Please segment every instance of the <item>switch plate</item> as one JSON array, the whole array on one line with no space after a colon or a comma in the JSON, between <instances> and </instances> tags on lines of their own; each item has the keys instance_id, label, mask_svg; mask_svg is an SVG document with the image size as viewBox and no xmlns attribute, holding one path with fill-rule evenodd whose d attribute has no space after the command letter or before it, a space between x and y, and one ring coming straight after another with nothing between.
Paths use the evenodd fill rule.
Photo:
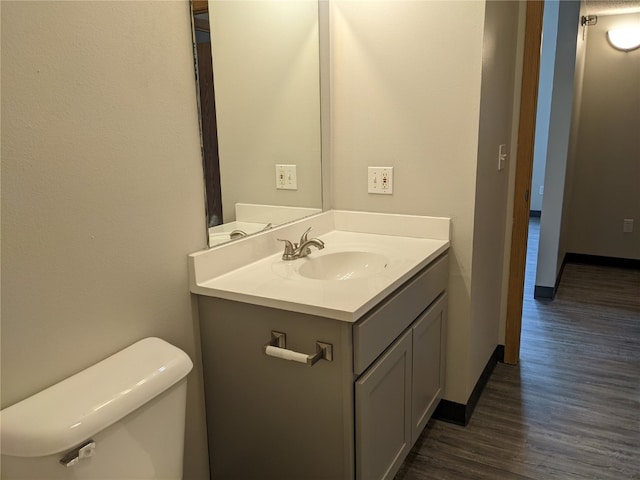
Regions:
<instances>
[{"instance_id":1,"label":"switch plate","mask_svg":"<svg viewBox=\"0 0 640 480\"><path fill-rule=\"evenodd\" d=\"M500 171L504 170L506 163L507 156L506 149L506 144L500 144L499 146L498 163L498 171Z\"/></svg>"},{"instance_id":2,"label":"switch plate","mask_svg":"<svg viewBox=\"0 0 640 480\"><path fill-rule=\"evenodd\" d=\"M633 231L633 229L634 219L624 219L623 222L623 233L632 233Z\"/></svg>"},{"instance_id":3,"label":"switch plate","mask_svg":"<svg viewBox=\"0 0 640 480\"><path fill-rule=\"evenodd\" d=\"M368 167L368 193L377 194L393 194L393 167Z\"/></svg>"},{"instance_id":4,"label":"switch plate","mask_svg":"<svg viewBox=\"0 0 640 480\"><path fill-rule=\"evenodd\" d=\"M539 188L539 195L543 195L544 193L544 185L540 185Z\"/></svg>"},{"instance_id":5,"label":"switch plate","mask_svg":"<svg viewBox=\"0 0 640 480\"><path fill-rule=\"evenodd\" d=\"M297 190L297 178L296 165L276 164L276 189L282 189Z\"/></svg>"}]
</instances>

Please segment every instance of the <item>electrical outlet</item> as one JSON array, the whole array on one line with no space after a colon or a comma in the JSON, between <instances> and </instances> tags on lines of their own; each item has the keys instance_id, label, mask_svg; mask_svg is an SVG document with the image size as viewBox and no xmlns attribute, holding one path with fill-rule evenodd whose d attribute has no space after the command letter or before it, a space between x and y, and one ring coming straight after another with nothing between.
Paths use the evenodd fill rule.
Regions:
<instances>
[{"instance_id":1,"label":"electrical outlet","mask_svg":"<svg viewBox=\"0 0 640 480\"><path fill-rule=\"evenodd\" d=\"M377 194L393 194L393 167L368 167L368 193Z\"/></svg>"},{"instance_id":2,"label":"electrical outlet","mask_svg":"<svg viewBox=\"0 0 640 480\"><path fill-rule=\"evenodd\" d=\"M634 219L623 219L623 233L632 233L633 231L633 229Z\"/></svg>"},{"instance_id":3,"label":"electrical outlet","mask_svg":"<svg viewBox=\"0 0 640 480\"><path fill-rule=\"evenodd\" d=\"M544 193L544 185L540 185L539 188L539 195L543 195Z\"/></svg>"},{"instance_id":4,"label":"electrical outlet","mask_svg":"<svg viewBox=\"0 0 640 480\"><path fill-rule=\"evenodd\" d=\"M292 165L276 164L276 189L282 189L297 190L297 178L296 165Z\"/></svg>"}]
</instances>

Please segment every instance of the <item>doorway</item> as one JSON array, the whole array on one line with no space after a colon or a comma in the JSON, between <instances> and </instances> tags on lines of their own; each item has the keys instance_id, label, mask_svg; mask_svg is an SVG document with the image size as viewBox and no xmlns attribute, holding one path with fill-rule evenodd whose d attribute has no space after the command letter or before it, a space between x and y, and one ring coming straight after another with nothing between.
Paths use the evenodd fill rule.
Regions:
<instances>
[{"instance_id":1,"label":"doorway","mask_svg":"<svg viewBox=\"0 0 640 480\"><path fill-rule=\"evenodd\" d=\"M545 249L551 251L547 264L538 266L537 281L548 291L536 297L553 298L565 259L570 260L577 256L605 258L609 257L637 265L640 257L640 244L635 236L623 234L623 217L640 215L637 188L625 183L630 178L637 179L639 147L635 133L630 135L629 122L612 125L621 117L634 116L632 104L640 100L636 87L617 93L624 88L625 78L637 78L640 52L616 52L606 41L606 31L629 17L637 24L640 8L639 1L632 11L591 10L600 15L601 25L596 26L596 15L580 16L584 11L576 11L563 23L560 9L558 48L567 48L572 35L578 38L578 63L573 49L573 60L555 61L556 77L567 77L571 90L552 87L572 99L575 79L577 101L574 109L569 105L565 112L564 150L558 149L546 158L564 159L547 165L540 237ZM519 139L520 148L517 165L514 207L514 229L512 240L505 347L505 363L518 363L522 308L521 296L524 283L524 267L529 216L531 183L532 144L523 144L535 131L534 114L525 109L532 106L533 87L526 90L528 68L538 60L539 47L527 51L527 42L535 45L535 37L541 32L530 27L530 18L537 13L534 24L541 27L542 11L532 12L530 1L527 10L527 30L525 34L525 65L523 71L523 89L521 103ZM586 30L593 27L588 53L585 48ZM550 134L560 137L558 126L550 125ZM547 230L547 239L542 238L545 234L545 221L553 227ZM580 117L580 142L575 130ZM549 191L549 180L557 182ZM596 213L600 215L596 222L591 219ZM580 106L588 113L580 116ZM594 104L598 106L597 115L593 113ZM576 254L570 252L584 252L592 255ZM580 200L570 205L571 198ZM633 14L622 18L621 13ZM607 185L615 181L618 186ZM547 205L554 207L548 212ZM589 203L591 210L584 208Z\"/></svg>"}]
</instances>

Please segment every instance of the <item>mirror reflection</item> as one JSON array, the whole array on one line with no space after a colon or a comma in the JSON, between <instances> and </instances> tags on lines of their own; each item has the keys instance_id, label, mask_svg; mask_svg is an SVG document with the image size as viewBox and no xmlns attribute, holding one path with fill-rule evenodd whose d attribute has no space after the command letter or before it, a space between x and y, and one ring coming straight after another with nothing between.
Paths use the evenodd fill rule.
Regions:
<instances>
[{"instance_id":1,"label":"mirror reflection","mask_svg":"<svg viewBox=\"0 0 640 480\"><path fill-rule=\"evenodd\" d=\"M321 211L321 159L320 87L318 1L300 0L210 0L192 3L194 22L203 150L209 236L209 247Z\"/></svg>"}]
</instances>

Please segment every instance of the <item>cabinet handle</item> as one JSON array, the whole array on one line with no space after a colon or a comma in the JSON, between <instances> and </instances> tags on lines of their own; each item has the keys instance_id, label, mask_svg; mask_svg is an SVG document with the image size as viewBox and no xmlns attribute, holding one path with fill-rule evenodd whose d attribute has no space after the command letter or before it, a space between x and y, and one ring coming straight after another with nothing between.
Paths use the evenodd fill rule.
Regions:
<instances>
[{"instance_id":1,"label":"cabinet handle","mask_svg":"<svg viewBox=\"0 0 640 480\"><path fill-rule=\"evenodd\" d=\"M304 363L310 367L322 359L329 361L333 361L333 348L332 344L316 341L316 350L315 354L306 354L286 349L286 334L279 332L271 331L271 340L264 348L265 354L271 356L300 363Z\"/></svg>"}]
</instances>

